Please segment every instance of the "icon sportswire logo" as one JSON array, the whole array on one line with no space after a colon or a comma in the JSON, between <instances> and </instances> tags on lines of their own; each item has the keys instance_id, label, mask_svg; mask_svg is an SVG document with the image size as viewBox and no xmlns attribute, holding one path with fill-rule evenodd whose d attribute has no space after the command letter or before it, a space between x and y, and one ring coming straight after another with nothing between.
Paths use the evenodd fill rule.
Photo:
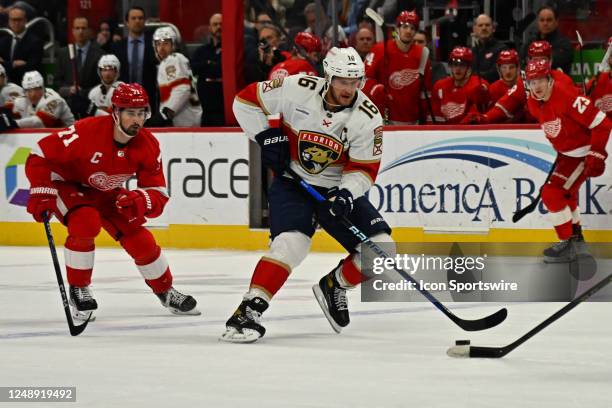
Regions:
<instances>
[{"instance_id":1,"label":"icon sportswire logo","mask_svg":"<svg viewBox=\"0 0 612 408\"><path fill-rule=\"evenodd\" d=\"M26 206L29 195L29 190L26 188L19 188L19 180L20 178L19 169L24 166L28 156L29 156L31 149L19 146L5 166L5 190L6 198L8 202L15 205Z\"/></svg>"},{"instance_id":2,"label":"icon sportswire logo","mask_svg":"<svg viewBox=\"0 0 612 408\"><path fill-rule=\"evenodd\" d=\"M406 164L427 160L454 159L469 161L496 169L508 165L511 160L519 161L546 173L550 170L556 154L550 145L506 137L466 137L464 138L455 138L429 144L407 152L386 165L381 169L381 173Z\"/></svg>"}]
</instances>

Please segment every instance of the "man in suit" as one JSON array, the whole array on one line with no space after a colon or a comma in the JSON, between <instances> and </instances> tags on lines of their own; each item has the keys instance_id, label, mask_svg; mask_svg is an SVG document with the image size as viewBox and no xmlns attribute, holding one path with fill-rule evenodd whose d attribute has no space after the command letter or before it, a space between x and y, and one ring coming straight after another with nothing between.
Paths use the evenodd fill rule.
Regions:
<instances>
[{"instance_id":1,"label":"man in suit","mask_svg":"<svg viewBox=\"0 0 612 408\"><path fill-rule=\"evenodd\" d=\"M34 70L41 71L42 67L43 49L43 44L42 40L32 33L26 31L26 10L18 6L14 6L9 9L8 16L8 25L13 35L5 35L0 38L0 62L4 66L9 78L16 83L20 83L25 72Z\"/></svg>"},{"instance_id":2,"label":"man in suit","mask_svg":"<svg viewBox=\"0 0 612 408\"><path fill-rule=\"evenodd\" d=\"M158 62L155 56L152 44L152 35L145 35L145 12L143 8L136 6L132 6L127 12L125 16L125 24L128 30L128 37L113 45L113 53L119 58L121 65L120 80L127 83L141 83L149 96L152 111L156 112L158 108L157 85L156 87L157 66Z\"/></svg>"},{"instance_id":3,"label":"man in suit","mask_svg":"<svg viewBox=\"0 0 612 408\"><path fill-rule=\"evenodd\" d=\"M75 62L76 66L79 90L78 94L86 97L90 89L97 85L99 81L97 73L97 62L104 53L97 43L90 39L89 23L87 17L74 17L72 25L72 32L74 40L75 54ZM77 94L73 74L73 66L69 55L68 46L59 50L58 61L58 68L56 78L56 85L60 95L64 98Z\"/></svg>"}]
</instances>

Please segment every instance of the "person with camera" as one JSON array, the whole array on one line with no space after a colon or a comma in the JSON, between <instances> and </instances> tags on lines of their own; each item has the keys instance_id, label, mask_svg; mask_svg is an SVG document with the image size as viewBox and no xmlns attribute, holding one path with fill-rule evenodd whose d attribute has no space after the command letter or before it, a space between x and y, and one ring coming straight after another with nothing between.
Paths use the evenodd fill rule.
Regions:
<instances>
[{"instance_id":1,"label":"person with camera","mask_svg":"<svg viewBox=\"0 0 612 408\"><path fill-rule=\"evenodd\" d=\"M267 79L273 67L279 63L289 59L292 57L291 53L280 49L282 42L281 30L275 25L263 23L258 33L258 47L257 62L253 68L247 64L249 68L245 70L246 83L263 81Z\"/></svg>"}]
</instances>

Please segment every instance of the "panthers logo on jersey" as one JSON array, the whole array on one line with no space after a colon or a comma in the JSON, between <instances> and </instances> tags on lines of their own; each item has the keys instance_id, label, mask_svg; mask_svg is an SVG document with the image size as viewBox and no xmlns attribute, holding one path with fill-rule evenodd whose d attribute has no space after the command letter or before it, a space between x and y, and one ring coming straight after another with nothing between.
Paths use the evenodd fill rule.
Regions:
<instances>
[{"instance_id":1,"label":"panthers logo on jersey","mask_svg":"<svg viewBox=\"0 0 612 408\"><path fill-rule=\"evenodd\" d=\"M321 172L331 164L337 161L340 157L344 148L342 143L330 136L324 134L308 131L300 131L298 138L298 155L301 166L308 172L312 174L317 174Z\"/></svg>"}]
</instances>

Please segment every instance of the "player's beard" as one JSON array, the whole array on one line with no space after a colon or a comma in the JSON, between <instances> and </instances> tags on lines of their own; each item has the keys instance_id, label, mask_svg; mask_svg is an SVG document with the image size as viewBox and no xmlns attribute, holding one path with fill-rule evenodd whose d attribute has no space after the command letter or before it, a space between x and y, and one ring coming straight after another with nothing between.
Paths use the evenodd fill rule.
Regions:
<instances>
[{"instance_id":1,"label":"player's beard","mask_svg":"<svg viewBox=\"0 0 612 408\"><path fill-rule=\"evenodd\" d=\"M137 124L130 125L127 129L123 128L124 132L125 133L129 136L133 137L137 135L141 127L141 126Z\"/></svg>"}]
</instances>

